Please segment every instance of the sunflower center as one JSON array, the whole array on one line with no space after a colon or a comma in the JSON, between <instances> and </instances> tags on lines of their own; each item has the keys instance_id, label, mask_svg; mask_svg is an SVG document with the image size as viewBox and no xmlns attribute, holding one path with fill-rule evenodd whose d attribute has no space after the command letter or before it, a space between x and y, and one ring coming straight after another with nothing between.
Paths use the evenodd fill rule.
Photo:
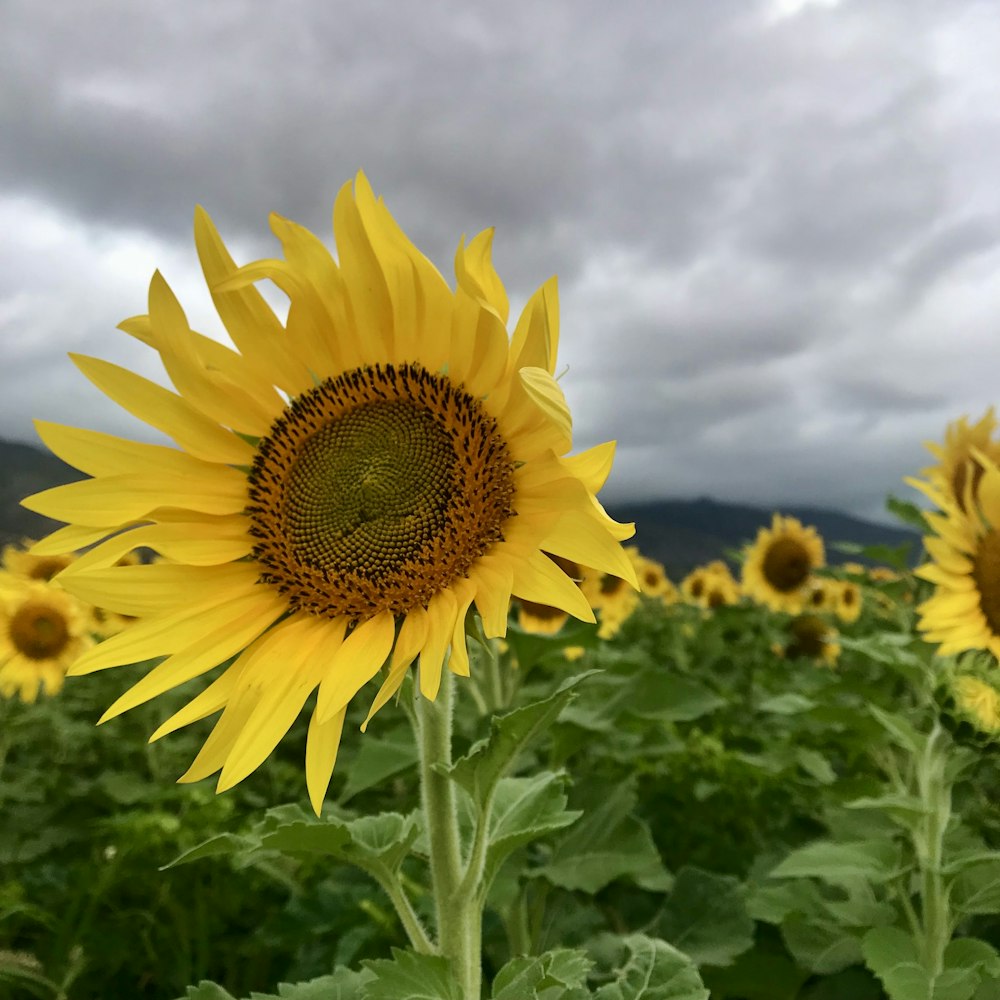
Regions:
<instances>
[{"instance_id":1,"label":"sunflower center","mask_svg":"<svg viewBox=\"0 0 1000 1000\"><path fill-rule=\"evenodd\" d=\"M980 607L993 635L1000 635L1000 532L992 528L980 541L974 560L972 574L980 596Z\"/></svg>"},{"instance_id":2,"label":"sunflower center","mask_svg":"<svg viewBox=\"0 0 1000 1000\"><path fill-rule=\"evenodd\" d=\"M604 574L601 578L599 586L600 594L607 597L615 596L625 588L626 584L625 580L609 574Z\"/></svg>"},{"instance_id":3,"label":"sunflower center","mask_svg":"<svg viewBox=\"0 0 1000 1000\"><path fill-rule=\"evenodd\" d=\"M823 653L826 646L827 629L825 623L820 619L813 616L803 616L791 622L789 628L792 638L786 649L786 656L791 659L802 657L819 658Z\"/></svg>"},{"instance_id":4,"label":"sunflower center","mask_svg":"<svg viewBox=\"0 0 1000 1000\"><path fill-rule=\"evenodd\" d=\"M396 615L425 604L438 592L468 573L474 562L502 537L503 524L513 515L513 464L496 423L478 401L441 376L414 365L360 368L328 380L298 398L260 441L251 474L249 514L263 581L277 586L294 608L329 617L345 615L357 621L388 609Z\"/></svg>"},{"instance_id":5,"label":"sunflower center","mask_svg":"<svg viewBox=\"0 0 1000 1000\"><path fill-rule=\"evenodd\" d=\"M70 638L68 627L62 616L48 606L40 606L28 602L16 610L9 620L9 634L12 644L22 655L33 660L45 660L57 657L65 648Z\"/></svg>"},{"instance_id":6,"label":"sunflower center","mask_svg":"<svg viewBox=\"0 0 1000 1000\"><path fill-rule=\"evenodd\" d=\"M70 560L66 558L52 557L44 557L38 559L30 568L27 574L29 578L47 582L52 580L52 578L69 564Z\"/></svg>"},{"instance_id":7,"label":"sunflower center","mask_svg":"<svg viewBox=\"0 0 1000 1000\"><path fill-rule=\"evenodd\" d=\"M779 538L770 545L763 561L763 573L768 583L776 590L783 593L788 593L799 589L808 578L811 566L809 554L801 544L793 539Z\"/></svg>"}]
</instances>

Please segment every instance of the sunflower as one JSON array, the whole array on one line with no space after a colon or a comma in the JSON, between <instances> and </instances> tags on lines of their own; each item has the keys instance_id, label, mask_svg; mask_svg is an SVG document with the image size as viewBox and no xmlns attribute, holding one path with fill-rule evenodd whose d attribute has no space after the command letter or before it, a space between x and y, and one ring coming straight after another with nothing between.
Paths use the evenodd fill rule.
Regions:
<instances>
[{"instance_id":1,"label":"sunflower","mask_svg":"<svg viewBox=\"0 0 1000 1000\"><path fill-rule=\"evenodd\" d=\"M641 592L646 595L653 597L663 597L667 603L673 603L677 598L676 588L667 576L665 568L661 562L641 554L635 547L628 547L627 551L635 568Z\"/></svg>"},{"instance_id":2,"label":"sunflower","mask_svg":"<svg viewBox=\"0 0 1000 1000\"><path fill-rule=\"evenodd\" d=\"M990 407L979 421L970 426L968 417L963 416L947 425L943 446L933 442L925 442L925 446L938 460L938 464L924 469L921 474L944 493L960 510L967 511L975 500L983 473L983 464L975 453L979 453L995 463L1000 461L1000 442L993 439L997 424L994 408Z\"/></svg>"},{"instance_id":3,"label":"sunflower","mask_svg":"<svg viewBox=\"0 0 1000 1000\"><path fill-rule=\"evenodd\" d=\"M704 607L711 610L726 606L730 606L739 603L741 596L740 585L728 574L717 573L710 576L707 581L704 593Z\"/></svg>"},{"instance_id":4,"label":"sunflower","mask_svg":"<svg viewBox=\"0 0 1000 1000\"><path fill-rule=\"evenodd\" d=\"M37 581L19 581L19 585L10 585L10 577L0 592L0 696L11 697L18 693L24 702L35 702L40 688L48 695L57 693L62 687L67 666L91 643L87 630L89 616L85 607L60 588Z\"/></svg>"},{"instance_id":5,"label":"sunflower","mask_svg":"<svg viewBox=\"0 0 1000 1000\"><path fill-rule=\"evenodd\" d=\"M220 771L220 792L242 780L266 758L317 690L307 741L306 776L311 802L318 812L333 770L347 706L364 685L384 671L367 720L397 692L410 665L419 660L418 687L424 698L435 699L445 663L454 674L469 674L464 621L474 606L488 638L504 635L511 596L595 620L584 594L547 554L562 556L636 583L620 543L634 528L613 522L594 497L610 470L613 442L570 457L572 417L555 376L559 327L555 279L531 296L510 336L507 295L491 261L492 230L458 246L455 291L407 238L361 174L338 194L333 217L338 260L308 230L277 216L270 220L285 257L236 267L207 214L195 212L195 240L207 284L235 350L191 330L181 306L158 272L150 283L148 315L128 319L121 327L158 353L176 393L103 360L74 358L85 375L126 410L174 438L179 450L40 422L39 435L56 454L94 478L37 494L25 506L69 523L33 549L39 555L58 554L100 542L63 573L64 586L98 606L142 619L83 656L71 670L80 674L159 656L167 658L106 711L109 719L234 657L222 674L153 734L153 739L223 710L211 734L182 780L191 782ZM287 321L282 324L253 285L271 279L289 298ZM114 566L122 555L144 545L170 560L141 566Z\"/></svg>"},{"instance_id":6,"label":"sunflower","mask_svg":"<svg viewBox=\"0 0 1000 1000\"><path fill-rule=\"evenodd\" d=\"M924 514L933 534L924 538L924 545L931 561L916 570L916 575L935 584L934 594L917 607L919 618L918 626L927 641L941 644L938 651L943 655L978 649L988 650L995 657L1000 657L1000 468L979 452L983 467L976 498L976 507L970 512L959 507L950 494L931 484L915 482L940 509Z\"/></svg>"},{"instance_id":7,"label":"sunflower","mask_svg":"<svg viewBox=\"0 0 1000 1000\"><path fill-rule=\"evenodd\" d=\"M1000 689L980 678L972 675L958 675L952 681L951 685L954 704L959 714L983 733L989 735L1000 735Z\"/></svg>"},{"instance_id":8,"label":"sunflower","mask_svg":"<svg viewBox=\"0 0 1000 1000\"><path fill-rule=\"evenodd\" d=\"M804 527L797 519L774 514L771 529L761 528L754 543L747 549L742 576L744 592L753 599L775 611L785 611L795 614L801 610L808 594L812 571L824 565L825 559L822 539L813 527Z\"/></svg>"},{"instance_id":9,"label":"sunflower","mask_svg":"<svg viewBox=\"0 0 1000 1000\"><path fill-rule=\"evenodd\" d=\"M721 581L720 586L725 592L730 592L734 589L738 592L739 588L727 564L720 560L714 560L706 564L696 567L681 581L680 590L685 600L702 607L709 607L708 599L710 592L718 592L719 588L713 586L717 581Z\"/></svg>"},{"instance_id":10,"label":"sunflower","mask_svg":"<svg viewBox=\"0 0 1000 1000\"><path fill-rule=\"evenodd\" d=\"M839 594L839 582L828 578L818 577L810 581L804 603L804 607L815 613L831 610L836 605Z\"/></svg>"},{"instance_id":11,"label":"sunflower","mask_svg":"<svg viewBox=\"0 0 1000 1000\"><path fill-rule=\"evenodd\" d=\"M835 587L833 594L833 608L840 619L847 623L852 623L859 618L862 608L862 591L856 582L846 580L836 581L830 581Z\"/></svg>"},{"instance_id":12,"label":"sunflower","mask_svg":"<svg viewBox=\"0 0 1000 1000\"><path fill-rule=\"evenodd\" d=\"M839 657L840 645L834 640L835 632L823 619L810 613L792 619L788 625L789 638L781 653L786 659L808 658L834 667Z\"/></svg>"},{"instance_id":13,"label":"sunflower","mask_svg":"<svg viewBox=\"0 0 1000 1000\"><path fill-rule=\"evenodd\" d=\"M70 553L63 553L52 555L40 556L28 551L34 543L26 538L20 545L6 545L3 550L2 559L3 569L11 575L25 580L50 581L53 577L71 564L76 557Z\"/></svg>"}]
</instances>

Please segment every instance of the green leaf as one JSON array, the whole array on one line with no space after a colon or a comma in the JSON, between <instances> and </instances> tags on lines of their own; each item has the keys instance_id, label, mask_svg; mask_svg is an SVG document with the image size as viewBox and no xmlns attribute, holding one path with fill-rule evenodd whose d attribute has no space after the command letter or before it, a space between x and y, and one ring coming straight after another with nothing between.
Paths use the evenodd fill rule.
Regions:
<instances>
[{"instance_id":1,"label":"green leaf","mask_svg":"<svg viewBox=\"0 0 1000 1000\"><path fill-rule=\"evenodd\" d=\"M981 980L980 968L990 958L974 945L956 950L949 947L945 954L945 968L937 975L931 974L921 963L914 939L898 928L884 927L870 930L863 939L862 950L865 962L881 981L890 1000L971 1000Z\"/></svg>"},{"instance_id":2,"label":"green leaf","mask_svg":"<svg viewBox=\"0 0 1000 1000\"><path fill-rule=\"evenodd\" d=\"M347 822L330 818L299 820L279 825L262 838L261 845L264 849L275 850L288 854L318 854L332 856L369 870L376 867L395 871L407 855L420 830L414 815L405 817L396 813L383 813L375 816L364 817Z\"/></svg>"},{"instance_id":3,"label":"green leaf","mask_svg":"<svg viewBox=\"0 0 1000 1000\"><path fill-rule=\"evenodd\" d=\"M989 914L1000 913L1000 860L989 860L966 868L957 875L951 884L951 901L958 911L965 914Z\"/></svg>"},{"instance_id":4,"label":"green leaf","mask_svg":"<svg viewBox=\"0 0 1000 1000\"><path fill-rule=\"evenodd\" d=\"M912 830L923 820L927 813L927 807L919 797L902 793L888 793L883 795L863 797L844 803L845 808L858 810L865 809L874 810L883 815L889 816L892 820L905 829Z\"/></svg>"},{"instance_id":5,"label":"green leaf","mask_svg":"<svg viewBox=\"0 0 1000 1000\"><path fill-rule=\"evenodd\" d=\"M911 541L905 541L896 546L891 546L883 544L875 544L864 546L861 551L861 555L866 559L874 563L880 563L891 567L901 572L905 572L909 567L910 555L913 545Z\"/></svg>"},{"instance_id":6,"label":"green leaf","mask_svg":"<svg viewBox=\"0 0 1000 1000\"><path fill-rule=\"evenodd\" d=\"M795 758L800 767L809 775L822 784L832 784L838 777L827 759L819 752L809 748L800 747L795 749Z\"/></svg>"},{"instance_id":7,"label":"green leaf","mask_svg":"<svg viewBox=\"0 0 1000 1000\"><path fill-rule=\"evenodd\" d=\"M398 728L377 739L366 739L361 742L361 747L347 769L347 780L339 800L343 804L359 792L382 784L385 780L415 765L418 759L418 750L409 726Z\"/></svg>"},{"instance_id":8,"label":"green leaf","mask_svg":"<svg viewBox=\"0 0 1000 1000\"><path fill-rule=\"evenodd\" d=\"M901 851L897 843L882 841L860 841L844 843L829 841L819 841L794 851L769 873L772 878L814 877L835 885L843 884L847 880L862 877L877 883L887 881L897 875L901 869Z\"/></svg>"},{"instance_id":9,"label":"green leaf","mask_svg":"<svg viewBox=\"0 0 1000 1000\"><path fill-rule=\"evenodd\" d=\"M975 968L982 974L991 978L1000 977L1000 956L994 946L982 940L974 938L958 938L952 940L945 949L944 962L946 968L956 969L961 968Z\"/></svg>"},{"instance_id":10,"label":"green leaf","mask_svg":"<svg viewBox=\"0 0 1000 1000\"><path fill-rule=\"evenodd\" d=\"M805 712L815 707L816 702L796 692L788 692L767 698L758 704L758 711L782 715L797 715Z\"/></svg>"},{"instance_id":11,"label":"green leaf","mask_svg":"<svg viewBox=\"0 0 1000 1000\"><path fill-rule=\"evenodd\" d=\"M915 529L919 534L924 535L931 534L930 529L919 507L915 504L890 494L886 499L886 509L904 523Z\"/></svg>"},{"instance_id":12,"label":"green leaf","mask_svg":"<svg viewBox=\"0 0 1000 1000\"><path fill-rule=\"evenodd\" d=\"M469 1000L463 996L446 958L392 949L392 960L370 960L363 963L374 977L364 985L363 1000Z\"/></svg>"},{"instance_id":13,"label":"green leaf","mask_svg":"<svg viewBox=\"0 0 1000 1000\"><path fill-rule=\"evenodd\" d=\"M869 710L890 736L893 741L898 745L914 754L922 753L926 746L926 737L918 732L903 716L887 712L874 705L870 705Z\"/></svg>"},{"instance_id":14,"label":"green leaf","mask_svg":"<svg viewBox=\"0 0 1000 1000\"><path fill-rule=\"evenodd\" d=\"M670 884L647 824L630 814L637 800L631 784L622 783L609 792L604 786L594 787L580 804L585 815L555 845L549 862L537 872L554 884L563 888L594 893L618 878L628 876L644 887L661 890Z\"/></svg>"},{"instance_id":15,"label":"green leaf","mask_svg":"<svg viewBox=\"0 0 1000 1000\"><path fill-rule=\"evenodd\" d=\"M821 975L827 975L838 972L861 961L860 939L851 934L835 920L796 913L786 919L781 926L782 937L789 951L801 966Z\"/></svg>"},{"instance_id":16,"label":"green leaf","mask_svg":"<svg viewBox=\"0 0 1000 1000\"><path fill-rule=\"evenodd\" d=\"M180 1000L237 1000L231 994L215 983L208 981L201 981L195 986L188 986L185 997Z\"/></svg>"},{"instance_id":17,"label":"green leaf","mask_svg":"<svg viewBox=\"0 0 1000 1000\"><path fill-rule=\"evenodd\" d=\"M512 765L515 759L535 737L553 723L574 695L574 689L594 672L590 671L568 679L547 698L505 714L492 717L490 738L477 742L465 756L455 762L446 773L469 794L480 808L493 792L498 782Z\"/></svg>"},{"instance_id":18,"label":"green leaf","mask_svg":"<svg viewBox=\"0 0 1000 1000\"><path fill-rule=\"evenodd\" d=\"M333 974L324 976L308 981L291 984L279 982L277 994L251 993L249 1000L362 1000L364 984L371 980L371 974L367 972L356 972L340 966Z\"/></svg>"},{"instance_id":19,"label":"green leaf","mask_svg":"<svg viewBox=\"0 0 1000 1000\"><path fill-rule=\"evenodd\" d=\"M738 880L732 877L709 872L693 867L683 867L676 874L675 883L659 920L658 927L661 936L686 954L698 965L730 965L735 957L753 946L754 922L747 912L743 891Z\"/></svg>"},{"instance_id":20,"label":"green leaf","mask_svg":"<svg viewBox=\"0 0 1000 1000\"><path fill-rule=\"evenodd\" d=\"M726 700L702 684L692 680L667 674L660 670L646 672L638 678L627 706L628 712L641 718L668 721L689 721L697 719L723 706Z\"/></svg>"},{"instance_id":21,"label":"green leaf","mask_svg":"<svg viewBox=\"0 0 1000 1000\"><path fill-rule=\"evenodd\" d=\"M163 871L209 857L238 854L249 851L257 847L259 842L252 837L227 833L219 834L184 852L166 865L162 866L159 870Z\"/></svg>"},{"instance_id":22,"label":"green leaf","mask_svg":"<svg viewBox=\"0 0 1000 1000\"><path fill-rule=\"evenodd\" d=\"M570 825L580 817L581 812L566 810L567 799L566 788L568 781L567 775L548 772L541 772L529 778L504 778L497 784L490 821L484 879L484 886L488 889L504 861L513 851L526 844Z\"/></svg>"},{"instance_id":23,"label":"green leaf","mask_svg":"<svg viewBox=\"0 0 1000 1000\"><path fill-rule=\"evenodd\" d=\"M564 996L567 989L583 986L587 973L593 964L584 952L571 949L560 949L535 957L516 957L503 967L494 979L491 996L493 1000L533 1000L540 997L540 990L546 990L546 1000L550 994L555 999Z\"/></svg>"},{"instance_id":24,"label":"green leaf","mask_svg":"<svg viewBox=\"0 0 1000 1000\"><path fill-rule=\"evenodd\" d=\"M693 963L674 947L663 941L638 934L619 939L619 967L615 971L615 980L600 988L594 995L594 1000L708 1000L709 995Z\"/></svg>"}]
</instances>

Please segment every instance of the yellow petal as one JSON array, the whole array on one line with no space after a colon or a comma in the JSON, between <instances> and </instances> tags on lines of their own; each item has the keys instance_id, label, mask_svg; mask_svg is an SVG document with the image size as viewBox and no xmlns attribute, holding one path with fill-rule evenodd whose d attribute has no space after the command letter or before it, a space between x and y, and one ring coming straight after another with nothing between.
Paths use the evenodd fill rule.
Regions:
<instances>
[{"instance_id":1,"label":"yellow petal","mask_svg":"<svg viewBox=\"0 0 1000 1000\"><path fill-rule=\"evenodd\" d=\"M598 493L605 483L612 467L616 446L616 441L608 441L572 456L561 457L559 461L566 471L582 481L587 490L594 494Z\"/></svg>"},{"instance_id":2,"label":"yellow petal","mask_svg":"<svg viewBox=\"0 0 1000 1000\"><path fill-rule=\"evenodd\" d=\"M227 602L226 609L229 613L226 621L209 630L205 630L192 645L168 657L113 703L100 719L102 723L216 667L244 649L272 624L285 608L272 595L257 592Z\"/></svg>"},{"instance_id":3,"label":"yellow petal","mask_svg":"<svg viewBox=\"0 0 1000 1000\"><path fill-rule=\"evenodd\" d=\"M160 476L144 473L109 476L79 481L40 492L24 499L21 504L29 509L55 519L94 527L113 526L146 518L160 506L173 506L205 514L224 515L240 513L247 505L247 478L240 471L223 466L209 466L210 474L203 474L181 481L172 476Z\"/></svg>"},{"instance_id":4,"label":"yellow petal","mask_svg":"<svg viewBox=\"0 0 1000 1000\"><path fill-rule=\"evenodd\" d=\"M325 668L318 698L316 711L321 720L327 720L342 710L366 682L375 676L382 667L391 652L395 635L394 617L390 611L384 611L358 625L344 641Z\"/></svg>"},{"instance_id":5,"label":"yellow petal","mask_svg":"<svg viewBox=\"0 0 1000 1000\"><path fill-rule=\"evenodd\" d=\"M481 301L495 312L501 324L506 325L509 315L509 301L503 284L492 262L492 248L494 229L490 228L481 232L465 247L463 238L456 252L454 265L458 285L471 297Z\"/></svg>"},{"instance_id":6,"label":"yellow petal","mask_svg":"<svg viewBox=\"0 0 1000 1000\"><path fill-rule=\"evenodd\" d=\"M223 709L235 691L244 665L238 660L231 665L205 689L183 708L175 713L159 726L149 739L150 744L175 731L209 716Z\"/></svg>"},{"instance_id":7,"label":"yellow petal","mask_svg":"<svg viewBox=\"0 0 1000 1000\"><path fill-rule=\"evenodd\" d=\"M454 629L457 608L455 597L449 588L437 593L427 605L427 636L420 654L419 665L419 685L422 696L430 700L435 700L439 689L443 665Z\"/></svg>"},{"instance_id":8,"label":"yellow petal","mask_svg":"<svg viewBox=\"0 0 1000 1000\"><path fill-rule=\"evenodd\" d=\"M87 526L68 525L57 530L45 538L31 545L28 551L34 555L59 555L66 554L93 544L106 537L110 529L106 526L95 528Z\"/></svg>"},{"instance_id":9,"label":"yellow petal","mask_svg":"<svg viewBox=\"0 0 1000 1000\"><path fill-rule=\"evenodd\" d=\"M85 376L114 401L139 419L164 432L192 455L209 461L240 465L253 463L254 448L237 435L213 422L183 398L128 370L101 360L71 353L70 357Z\"/></svg>"},{"instance_id":10,"label":"yellow petal","mask_svg":"<svg viewBox=\"0 0 1000 1000\"><path fill-rule=\"evenodd\" d=\"M536 552L531 555L528 560L518 563L514 569L513 594L526 600L555 607L587 622L595 622L594 613L579 587L547 556Z\"/></svg>"},{"instance_id":11,"label":"yellow petal","mask_svg":"<svg viewBox=\"0 0 1000 1000\"><path fill-rule=\"evenodd\" d=\"M528 301L516 325L511 345L511 355L512 369L539 368L551 375L555 373L559 336L558 287L557 279L553 276L540 287Z\"/></svg>"},{"instance_id":12,"label":"yellow petal","mask_svg":"<svg viewBox=\"0 0 1000 1000\"><path fill-rule=\"evenodd\" d=\"M500 557L486 556L477 561L471 572L471 576L478 584L475 599L476 607L482 621L484 635L489 639L506 635L509 608L513 583L513 568L509 561Z\"/></svg>"},{"instance_id":13,"label":"yellow petal","mask_svg":"<svg viewBox=\"0 0 1000 1000\"><path fill-rule=\"evenodd\" d=\"M316 711L312 715L308 729L306 753L306 777L310 801L315 813L319 816L337 758L347 707L326 722L320 722Z\"/></svg>"},{"instance_id":14,"label":"yellow petal","mask_svg":"<svg viewBox=\"0 0 1000 1000\"><path fill-rule=\"evenodd\" d=\"M270 373L275 383L291 395L300 394L313 386L313 381L306 365L288 347L281 324L258 290L251 285L229 291L218 291L215 286L238 270L208 214L200 206L196 209L194 228L196 246L203 271L217 311L233 342L244 356L257 368Z\"/></svg>"},{"instance_id":15,"label":"yellow petal","mask_svg":"<svg viewBox=\"0 0 1000 1000\"><path fill-rule=\"evenodd\" d=\"M571 560L577 563L626 580L634 587L638 587L635 567L618 542L612 538L605 527L593 518L575 511L569 511L558 518L543 539L540 547L545 551Z\"/></svg>"}]
</instances>

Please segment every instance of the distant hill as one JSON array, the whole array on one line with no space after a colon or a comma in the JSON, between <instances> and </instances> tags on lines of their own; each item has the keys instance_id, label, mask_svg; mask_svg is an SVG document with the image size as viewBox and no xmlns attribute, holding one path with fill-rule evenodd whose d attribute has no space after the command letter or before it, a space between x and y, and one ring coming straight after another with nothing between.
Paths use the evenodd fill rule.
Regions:
<instances>
[{"instance_id":1,"label":"distant hill","mask_svg":"<svg viewBox=\"0 0 1000 1000\"><path fill-rule=\"evenodd\" d=\"M694 566L723 556L727 549L734 549L753 539L761 526L770 525L772 510L702 498L694 500L668 500L637 504L609 504L610 513L619 521L634 521L638 527L635 541L643 552L660 560L675 579ZM46 451L24 444L0 440L0 544L40 537L60 525L25 509L18 503L24 496L85 477ZM828 510L790 507L779 510L816 527L827 543L830 561L841 561L846 558L832 550L831 543L839 541L896 546L904 542L919 540L913 532L875 524Z\"/></svg>"},{"instance_id":2,"label":"distant hill","mask_svg":"<svg viewBox=\"0 0 1000 1000\"><path fill-rule=\"evenodd\" d=\"M667 500L636 504L623 503L607 505L610 512L617 520L636 523L635 543L645 553L661 561L673 578L687 573L694 566L722 556L727 549L736 549L755 538L760 527L770 526L774 512L796 517L805 525L815 527L826 543L828 561L834 563L858 558L837 552L833 543L842 542L895 547L911 542L911 558L919 549L919 536L910 530L877 524L829 510L794 506L767 508L719 502L708 497L692 500Z\"/></svg>"},{"instance_id":3,"label":"distant hill","mask_svg":"<svg viewBox=\"0 0 1000 1000\"><path fill-rule=\"evenodd\" d=\"M20 500L24 497L48 488L84 478L82 474L48 452L28 445L0 439L0 543L5 544L27 538L37 538L61 526L61 522L56 522L31 512L20 506Z\"/></svg>"}]
</instances>

